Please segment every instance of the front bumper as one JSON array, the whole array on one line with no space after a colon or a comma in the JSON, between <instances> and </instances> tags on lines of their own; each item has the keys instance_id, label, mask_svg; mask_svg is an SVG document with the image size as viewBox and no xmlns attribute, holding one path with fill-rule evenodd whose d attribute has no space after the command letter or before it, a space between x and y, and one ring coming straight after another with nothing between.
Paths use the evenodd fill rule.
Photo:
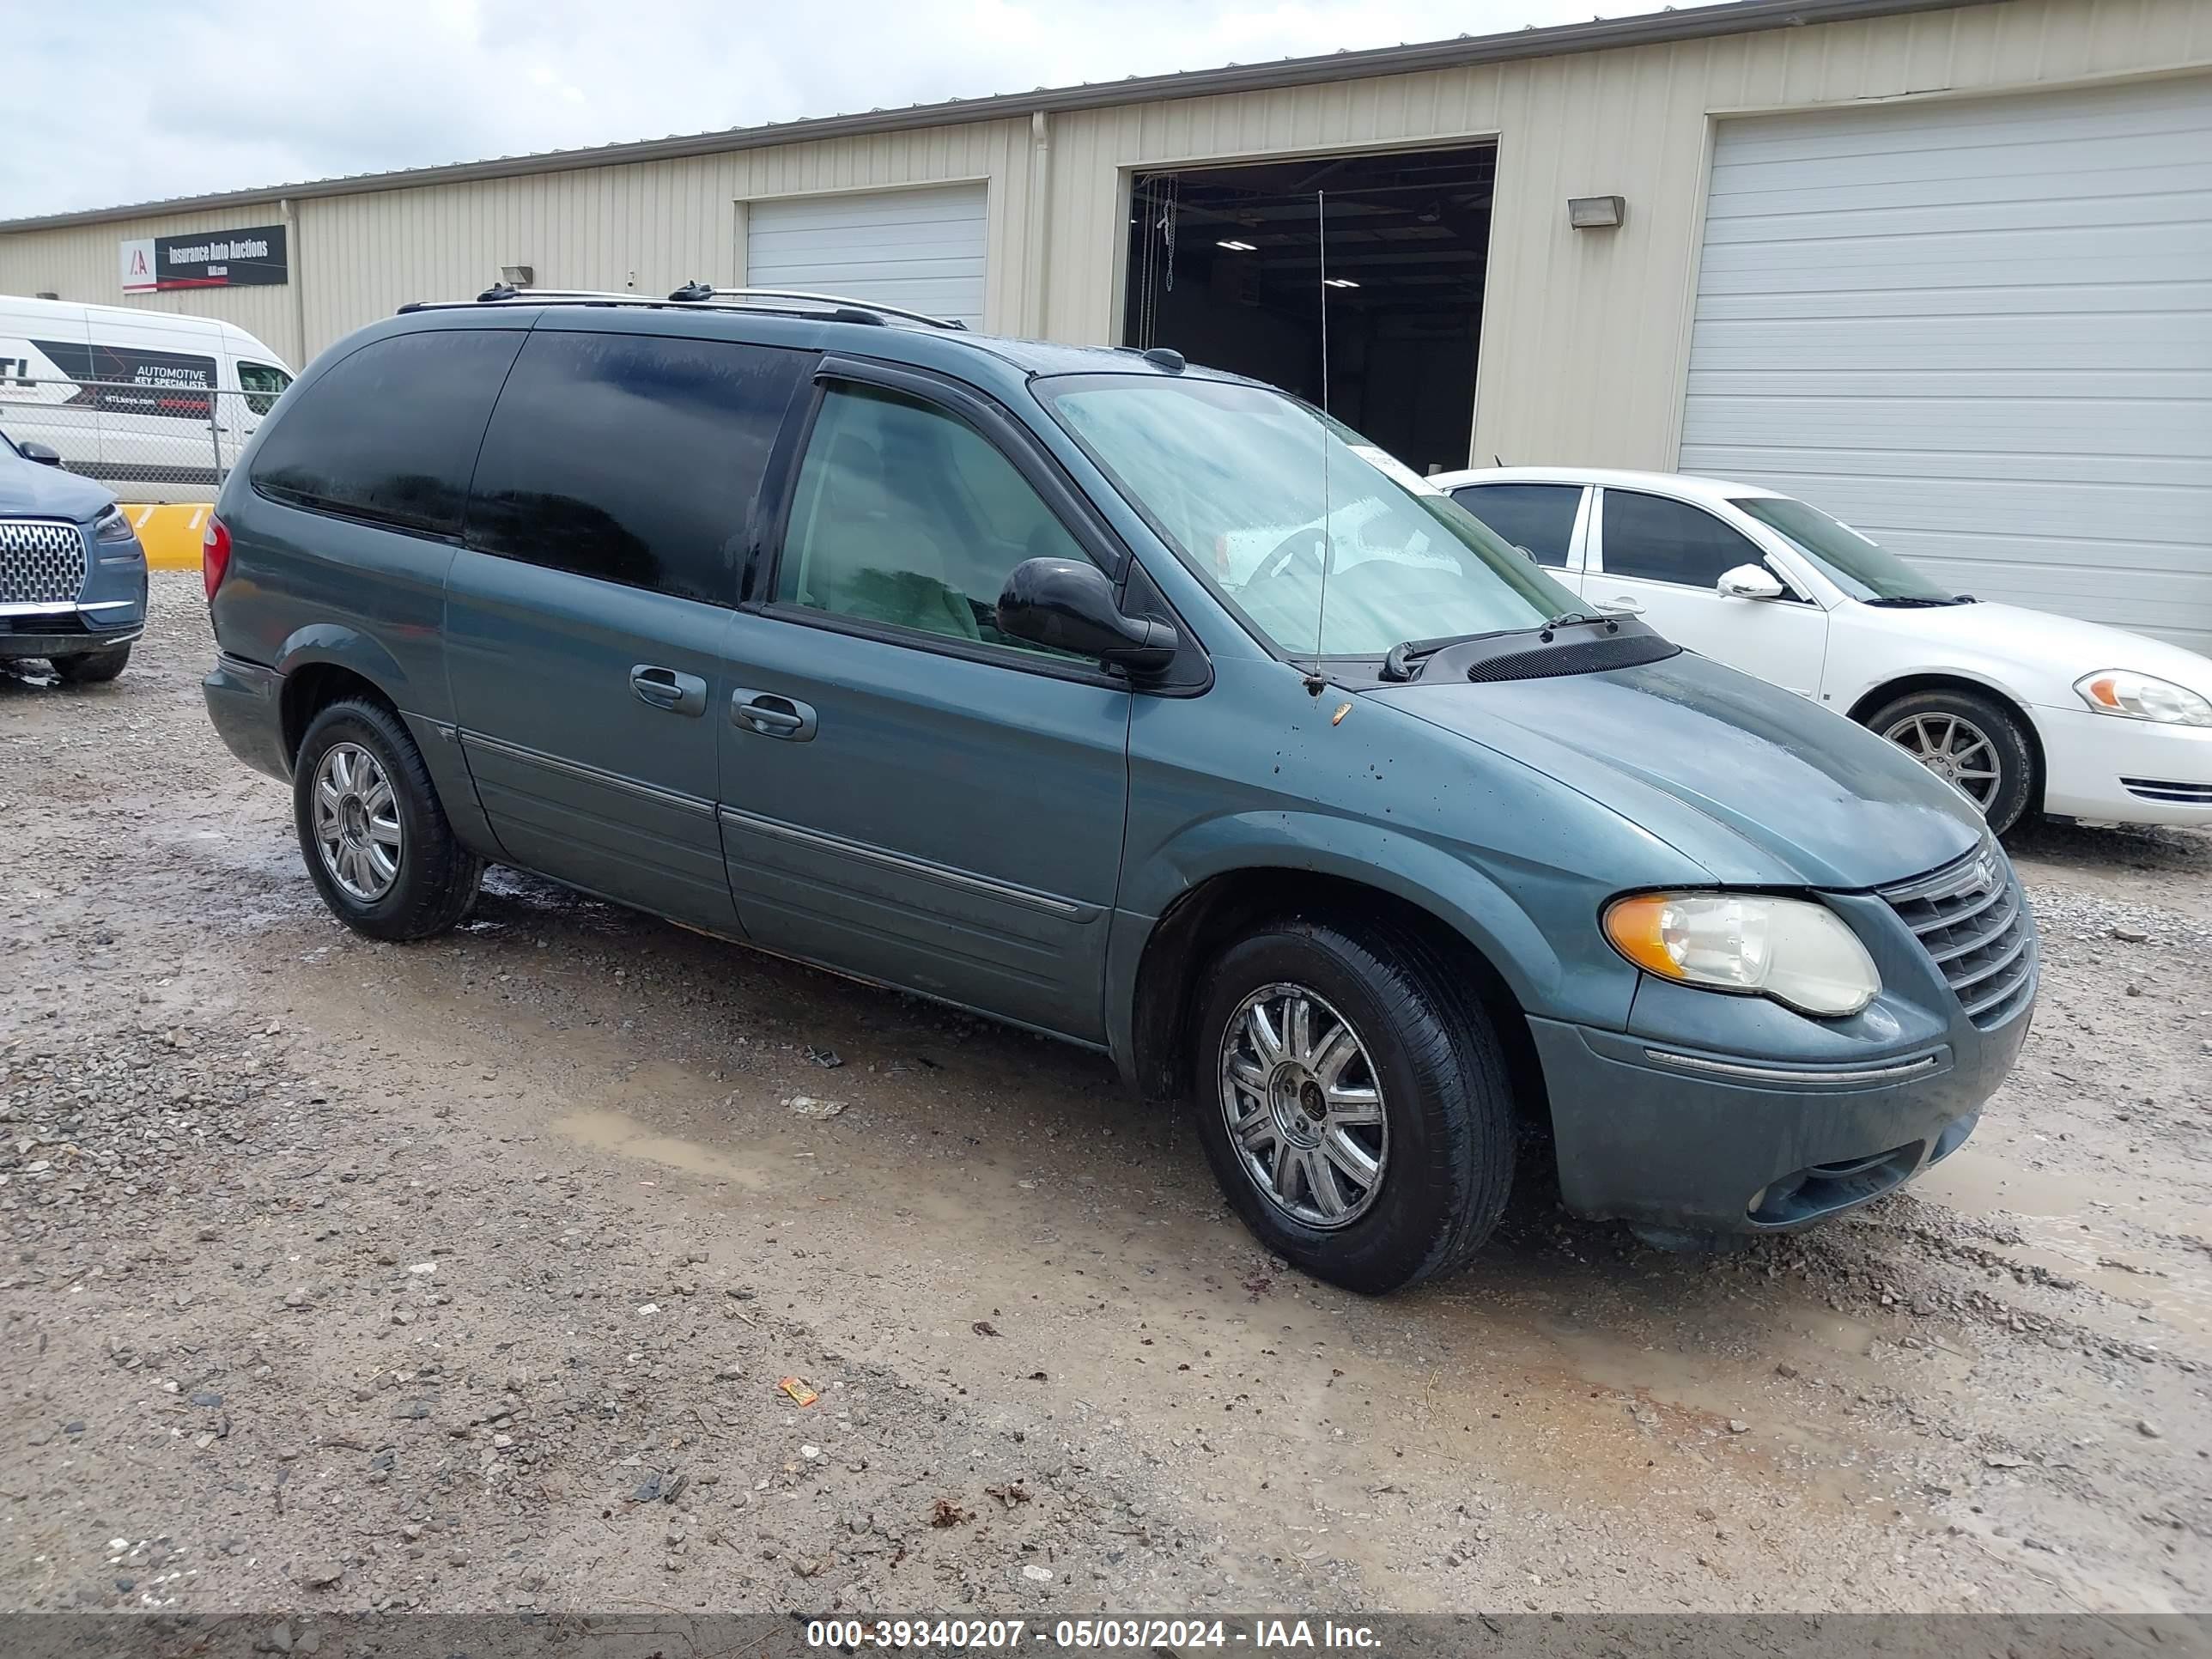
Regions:
<instances>
[{"instance_id":1,"label":"front bumper","mask_svg":"<svg viewBox=\"0 0 2212 1659\"><path fill-rule=\"evenodd\" d=\"M106 650L134 641L143 635L147 615L148 577L143 551L135 539L122 543L102 543L79 529L85 537L86 561L82 582L74 599L0 601L0 659L52 659Z\"/></svg>"},{"instance_id":2,"label":"front bumper","mask_svg":"<svg viewBox=\"0 0 2212 1659\"><path fill-rule=\"evenodd\" d=\"M1859 1065L1800 1065L1692 1050L1645 1038L1547 1020L1531 1020L1550 1094L1561 1195L1575 1212L1693 1232L1766 1232L1797 1229L1893 1191L1962 1144L2013 1063L2029 1026L2032 1000L2003 1025Z\"/></svg>"},{"instance_id":3,"label":"front bumper","mask_svg":"<svg viewBox=\"0 0 2212 1659\"><path fill-rule=\"evenodd\" d=\"M2124 719L2088 710L2039 707L2031 711L2045 754L2045 811L2065 817L2125 823L2212 826L2212 727L2185 726Z\"/></svg>"}]
</instances>

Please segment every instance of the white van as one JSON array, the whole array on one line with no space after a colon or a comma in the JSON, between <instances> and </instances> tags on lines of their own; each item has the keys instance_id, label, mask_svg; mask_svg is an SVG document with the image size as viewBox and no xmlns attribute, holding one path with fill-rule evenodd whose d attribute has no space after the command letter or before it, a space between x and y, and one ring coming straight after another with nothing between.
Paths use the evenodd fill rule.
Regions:
<instances>
[{"instance_id":1,"label":"white van","mask_svg":"<svg viewBox=\"0 0 2212 1659\"><path fill-rule=\"evenodd\" d=\"M293 372L270 348L236 325L216 319L123 307L0 295L0 428L11 440L49 444L69 470L106 483L127 501L213 500L217 484L251 433L293 378Z\"/></svg>"}]
</instances>

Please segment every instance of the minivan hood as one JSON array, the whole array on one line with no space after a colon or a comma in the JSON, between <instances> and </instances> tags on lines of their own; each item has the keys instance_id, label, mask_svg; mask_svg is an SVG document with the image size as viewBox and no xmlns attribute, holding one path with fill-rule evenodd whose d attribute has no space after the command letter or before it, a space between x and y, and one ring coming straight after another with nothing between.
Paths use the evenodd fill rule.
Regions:
<instances>
[{"instance_id":1,"label":"minivan hood","mask_svg":"<svg viewBox=\"0 0 2212 1659\"><path fill-rule=\"evenodd\" d=\"M114 500L112 491L94 481L19 457L0 444L0 514L88 521Z\"/></svg>"},{"instance_id":2,"label":"minivan hood","mask_svg":"<svg viewBox=\"0 0 2212 1659\"><path fill-rule=\"evenodd\" d=\"M1851 722L1797 696L1687 652L1656 663L1601 672L1477 684L1454 679L1381 688L1368 695L1544 773L1634 823L1730 884L1865 890L1936 868L1978 846L1986 831L1972 803L1893 746Z\"/></svg>"}]
</instances>

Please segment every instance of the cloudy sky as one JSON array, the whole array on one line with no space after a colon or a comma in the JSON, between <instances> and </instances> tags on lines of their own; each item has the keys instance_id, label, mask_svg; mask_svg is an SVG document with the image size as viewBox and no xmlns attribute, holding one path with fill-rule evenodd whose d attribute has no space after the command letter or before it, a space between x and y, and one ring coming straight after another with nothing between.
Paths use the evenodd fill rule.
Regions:
<instances>
[{"instance_id":1,"label":"cloudy sky","mask_svg":"<svg viewBox=\"0 0 2212 1659\"><path fill-rule=\"evenodd\" d=\"M9 7L7 143L0 148L0 218L1058 85L1504 30L1659 9L1660 0L715 0L684 7L603 0L102 0L98 3Z\"/></svg>"}]
</instances>

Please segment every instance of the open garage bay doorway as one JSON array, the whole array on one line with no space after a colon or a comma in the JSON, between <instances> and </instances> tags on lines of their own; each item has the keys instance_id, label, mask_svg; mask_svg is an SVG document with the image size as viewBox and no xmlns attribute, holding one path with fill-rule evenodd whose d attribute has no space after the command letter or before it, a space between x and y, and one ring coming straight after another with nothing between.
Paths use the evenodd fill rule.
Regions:
<instances>
[{"instance_id":1,"label":"open garage bay doorway","mask_svg":"<svg viewBox=\"0 0 2212 1659\"><path fill-rule=\"evenodd\" d=\"M1139 173L1133 181L1123 343L1174 348L1192 362L1253 376L1318 404L1322 400L1322 296L1328 298L1328 405L1334 415L1420 472L1468 465L1496 151L1492 144L1443 149L1330 157ZM1328 288L1321 285L1324 203Z\"/></svg>"}]
</instances>

